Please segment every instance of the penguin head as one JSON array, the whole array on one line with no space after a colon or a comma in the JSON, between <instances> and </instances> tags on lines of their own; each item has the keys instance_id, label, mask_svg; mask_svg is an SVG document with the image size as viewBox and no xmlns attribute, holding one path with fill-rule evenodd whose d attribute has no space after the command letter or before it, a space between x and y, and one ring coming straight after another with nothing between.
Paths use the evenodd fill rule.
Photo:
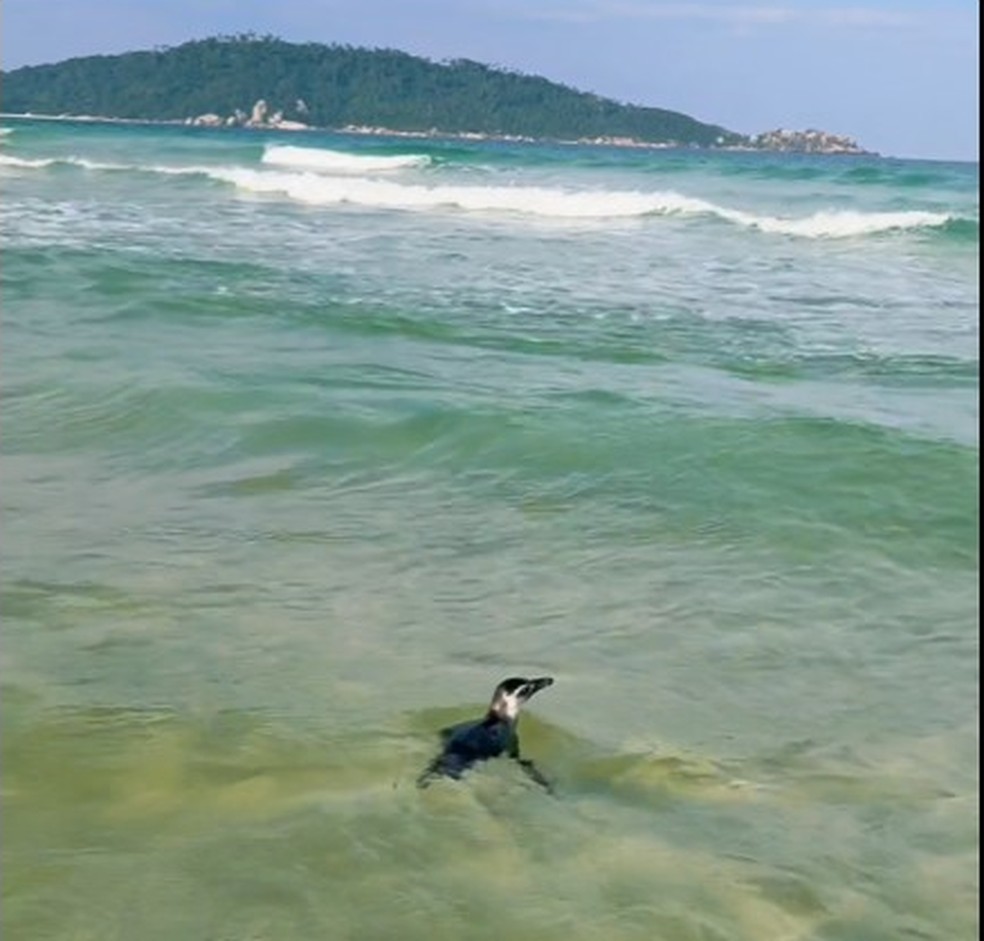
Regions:
<instances>
[{"instance_id":1,"label":"penguin head","mask_svg":"<svg viewBox=\"0 0 984 941\"><path fill-rule=\"evenodd\" d=\"M511 677L504 680L497 686L492 698L489 711L499 718L511 721L516 719L523 705L538 691L552 685L554 681L552 677L527 678L517 677Z\"/></svg>"}]
</instances>

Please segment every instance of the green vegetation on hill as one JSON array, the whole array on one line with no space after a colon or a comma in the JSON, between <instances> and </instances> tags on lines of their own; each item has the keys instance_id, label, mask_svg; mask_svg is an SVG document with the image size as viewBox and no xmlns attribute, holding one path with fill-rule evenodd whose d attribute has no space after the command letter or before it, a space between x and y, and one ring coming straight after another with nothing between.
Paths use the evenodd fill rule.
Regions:
<instances>
[{"instance_id":1,"label":"green vegetation on hill","mask_svg":"<svg viewBox=\"0 0 984 941\"><path fill-rule=\"evenodd\" d=\"M366 125L405 131L471 132L561 139L627 137L641 141L704 145L741 142L741 136L674 111L623 104L550 81L465 60L438 63L398 51L363 49L337 45L293 44L269 37L247 35L194 41L172 48L73 59L50 65L25 67L3 73L1 108L8 113L66 114L154 120L179 120L206 113L225 115L250 108L260 98L288 118L323 127Z\"/></svg>"}]
</instances>

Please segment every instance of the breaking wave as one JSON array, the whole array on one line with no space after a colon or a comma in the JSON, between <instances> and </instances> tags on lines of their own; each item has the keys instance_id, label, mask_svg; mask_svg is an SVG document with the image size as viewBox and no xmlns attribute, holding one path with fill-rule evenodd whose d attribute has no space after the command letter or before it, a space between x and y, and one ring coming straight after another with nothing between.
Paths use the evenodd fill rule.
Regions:
<instances>
[{"instance_id":1,"label":"breaking wave","mask_svg":"<svg viewBox=\"0 0 984 941\"><path fill-rule=\"evenodd\" d=\"M7 167L13 169L43 169L60 166L74 167L95 171L140 172L144 173L181 176L209 176L214 168L202 166L189 166L141 165L95 161L79 157L35 158L22 158L0 153L0 167Z\"/></svg>"},{"instance_id":2,"label":"breaking wave","mask_svg":"<svg viewBox=\"0 0 984 941\"><path fill-rule=\"evenodd\" d=\"M60 162L65 162L54 159L34 159L20 158L4 154L0 154L0 167L4 167L27 169L38 169L52 166Z\"/></svg>"},{"instance_id":3,"label":"breaking wave","mask_svg":"<svg viewBox=\"0 0 984 941\"><path fill-rule=\"evenodd\" d=\"M292 146L268 146L263 155L261 163L328 174L356 174L369 172L388 171L426 166L432 161L428 155L381 155L353 154L339 151Z\"/></svg>"},{"instance_id":4,"label":"breaking wave","mask_svg":"<svg viewBox=\"0 0 984 941\"><path fill-rule=\"evenodd\" d=\"M670 191L608 190L575 190L538 186L421 185L355 175L358 170L365 171L369 166L352 161L371 160L380 166L419 165L419 157L365 157L329 151L308 151L316 157L298 156L305 148L283 147L267 149L265 161L271 152L288 151L287 160L323 160L322 172L294 172L226 166L149 166L103 163L77 158L26 159L0 154L0 167L38 169L65 164L91 170L140 172L182 176L203 176L254 194L278 195L313 206L348 205L404 211L451 210L585 221L641 218L651 216L709 217L766 233L811 238L847 238L908 229L947 227L964 220L950 213L913 210L870 212L831 209L796 218L756 214ZM323 171L337 157L338 166L352 168L334 175Z\"/></svg>"},{"instance_id":5,"label":"breaking wave","mask_svg":"<svg viewBox=\"0 0 984 941\"><path fill-rule=\"evenodd\" d=\"M408 185L391 181L356 178L340 180L307 174L268 172L234 168L208 170L208 175L248 192L282 195L312 205L349 204L377 208L410 210L449 209L530 215L548 218L588 220L621 219L659 215L708 216L764 232L814 238L841 238L902 229L942 226L952 219L949 213L921 211L876 212L824 211L797 219L758 215L669 191L576 191L534 186L500 186Z\"/></svg>"}]
</instances>

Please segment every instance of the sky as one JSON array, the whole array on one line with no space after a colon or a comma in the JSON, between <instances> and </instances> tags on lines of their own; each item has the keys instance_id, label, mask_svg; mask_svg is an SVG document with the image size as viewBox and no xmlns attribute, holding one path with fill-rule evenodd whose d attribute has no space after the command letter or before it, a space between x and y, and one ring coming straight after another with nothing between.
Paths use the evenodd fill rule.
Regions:
<instances>
[{"instance_id":1,"label":"sky","mask_svg":"<svg viewBox=\"0 0 984 941\"><path fill-rule=\"evenodd\" d=\"M854 138L865 148L890 156L977 161L979 150L979 8L977 0L706 0L667 2L660 0L135 0L0 0L0 64L4 70L81 56L176 45L190 39L251 32L298 42L319 42L401 50L435 60L466 58L543 77L623 102L671 109L748 135L776 128L816 128Z\"/></svg>"}]
</instances>

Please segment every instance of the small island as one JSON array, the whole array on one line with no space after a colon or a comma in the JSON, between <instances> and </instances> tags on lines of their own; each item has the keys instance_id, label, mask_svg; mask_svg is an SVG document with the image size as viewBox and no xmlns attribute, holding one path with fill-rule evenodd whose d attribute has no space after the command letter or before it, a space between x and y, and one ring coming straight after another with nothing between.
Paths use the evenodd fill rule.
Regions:
<instances>
[{"instance_id":1,"label":"small island","mask_svg":"<svg viewBox=\"0 0 984 941\"><path fill-rule=\"evenodd\" d=\"M753 136L749 143L750 149L784 152L827 154L871 154L865 150L852 138L814 129L799 131L777 129Z\"/></svg>"},{"instance_id":2,"label":"small island","mask_svg":"<svg viewBox=\"0 0 984 941\"><path fill-rule=\"evenodd\" d=\"M24 67L2 73L4 112L17 115L54 116L79 119L175 123L214 128L247 128L286 131L322 129L352 133L479 140L540 141L646 148L688 147L832 154L866 154L853 139L821 131L772 131L750 137L672 110L622 103L534 76L460 59L439 63L398 51L311 43L299 44L251 34L192 41L175 47L72 59L50 65Z\"/></svg>"}]
</instances>

